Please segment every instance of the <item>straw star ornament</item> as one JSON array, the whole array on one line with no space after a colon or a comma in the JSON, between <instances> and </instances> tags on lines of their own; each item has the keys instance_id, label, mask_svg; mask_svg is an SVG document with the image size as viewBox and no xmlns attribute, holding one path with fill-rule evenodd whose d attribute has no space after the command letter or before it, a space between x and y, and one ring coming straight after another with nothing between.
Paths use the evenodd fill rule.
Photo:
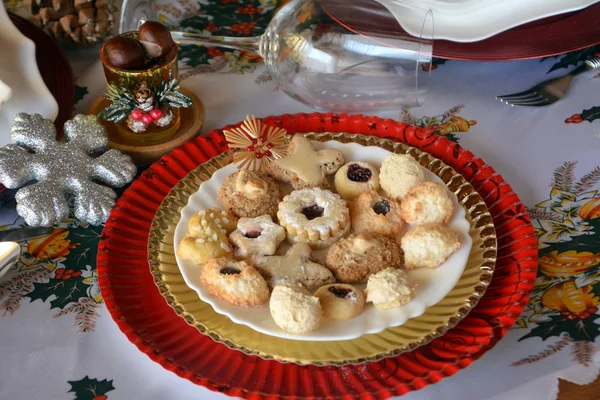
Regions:
<instances>
[{"instance_id":1,"label":"straw star ornament","mask_svg":"<svg viewBox=\"0 0 600 400\"><path fill-rule=\"evenodd\" d=\"M235 128L231 130L225 130L224 133L230 149L239 149L234 154L234 162L240 162L237 168L259 171L263 162L268 162L285 156L287 152L287 145L285 141L286 131L285 129L274 127L268 127L264 125L253 116L247 116L246 119L239 128Z\"/></svg>"}]
</instances>

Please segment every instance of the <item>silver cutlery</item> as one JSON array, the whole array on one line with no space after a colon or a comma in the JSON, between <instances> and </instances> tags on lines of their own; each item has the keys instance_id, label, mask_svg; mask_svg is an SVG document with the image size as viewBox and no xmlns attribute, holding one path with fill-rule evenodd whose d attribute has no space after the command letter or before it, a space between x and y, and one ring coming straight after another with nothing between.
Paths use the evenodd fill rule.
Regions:
<instances>
[{"instance_id":1,"label":"silver cutlery","mask_svg":"<svg viewBox=\"0 0 600 400\"><path fill-rule=\"evenodd\" d=\"M540 107L552 104L564 97L567 94L572 78L582 73L600 68L600 57L597 55L585 61L582 65L575 68L567 74L561 77L553 78L540 83L533 87L525 91L509 95L497 96L496 98L503 102L512 106L527 107Z\"/></svg>"}]
</instances>

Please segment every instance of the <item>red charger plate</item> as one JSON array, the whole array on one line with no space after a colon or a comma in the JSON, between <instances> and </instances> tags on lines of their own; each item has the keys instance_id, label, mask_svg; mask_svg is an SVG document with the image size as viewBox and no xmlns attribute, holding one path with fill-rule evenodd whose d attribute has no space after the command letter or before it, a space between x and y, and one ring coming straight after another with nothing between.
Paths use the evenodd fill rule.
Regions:
<instances>
[{"instance_id":1,"label":"red charger plate","mask_svg":"<svg viewBox=\"0 0 600 400\"><path fill-rule=\"evenodd\" d=\"M118 201L104 228L99 246L97 264L102 295L110 313L124 334L144 353L167 369L195 383L228 395L253 399L382 399L420 389L455 373L481 357L503 337L523 310L536 277L537 265L537 243L529 217L518 197L500 175L469 151L430 131L391 120L359 115L313 113L267 117L264 122L284 128L289 134L307 132L343 132L369 134L396 140L423 150L442 160L463 175L482 195L494 219L498 241L498 260L493 279L485 295L467 317L443 336L411 352L377 362L339 367L298 366L246 355L213 341L180 318L159 293L149 269L147 249L148 234L156 209L172 187L199 164L228 149L222 130L215 130L178 148L155 163L136 180Z\"/></svg>"}]
</instances>

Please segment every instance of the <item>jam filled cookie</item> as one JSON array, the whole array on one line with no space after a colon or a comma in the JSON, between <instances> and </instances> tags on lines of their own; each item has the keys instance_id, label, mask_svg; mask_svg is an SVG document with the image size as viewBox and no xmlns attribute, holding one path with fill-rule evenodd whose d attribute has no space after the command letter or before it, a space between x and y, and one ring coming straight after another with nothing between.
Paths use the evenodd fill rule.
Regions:
<instances>
[{"instance_id":1,"label":"jam filled cookie","mask_svg":"<svg viewBox=\"0 0 600 400\"><path fill-rule=\"evenodd\" d=\"M364 161L349 162L343 166L336 172L334 182L336 190L341 197L347 200L352 200L362 193L373 190L378 191L380 187L379 180L379 174L376 168Z\"/></svg>"},{"instance_id":2,"label":"jam filled cookie","mask_svg":"<svg viewBox=\"0 0 600 400\"><path fill-rule=\"evenodd\" d=\"M415 159L408 155L391 154L384 159L382 165L380 172L380 182L381 186L388 196L394 199L402 199L410 189L416 185L425 181L425 175L424 170Z\"/></svg>"},{"instance_id":3,"label":"jam filled cookie","mask_svg":"<svg viewBox=\"0 0 600 400\"><path fill-rule=\"evenodd\" d=\"M429 268L436 268L447 260L460 247L460 243L457 234L446 227L439 225L435 226L429 225L421 225L410 231L401 238L401 246L404 252L405 262L406 268L413 269L422 267Z\"/></svg>"},{"instance_id":4,"label":"jam filled cookie","mask_svg":"<svg viewBox=\"0 0 600 400\"><path fill-rule=\"evenodd\" d=\"M274 223L270 215L264 215L254 218L241 218L238 222L237 229L231 233L229 239L234 249L234 256L241 258L254 255L273 255L286 236L285 231L282 227Z\"/></svg>"},{"instance_id":5,"label":"jam filled cookie","mask_svg":"<svg viewBox=\"0 0 600 400\"><path fill-rule=\"evenodd\" d=\"M277 180L291 184L295 189L299 189L315 187L328 188L329 184L326 177L336 172L345 163L345 157L340 151L333 149L324 149L317 151L309 139L301 135L294 135L290 141L288 148L288 155L284 157L265 164L265 172Z\"/></svg>"},{"instance_id":6,"label":"jam filled cookie","mask_svg":"<svg viewBox=\"0 0 600 400\"><path fill-rule=\"evenodd\" d=\"M279 186L275 180L268 176L254 172L245 170L239 170L225 178L224 182L219 191L219 198L227 210L239 217L245 217L252 218L267 214L274 218L278 209L278 204L282 198L282 192Z\"/></svg>"},{"instance_id":7,"label":"jam filled cookie","mask_svg":"<svg viewBox=\"0 0 600 400\"><path fill-rule=\"evenodd\" d=\"M320 288L315 292L315 296L319 298L325 315L327 317L339 320L345 320L350 319L360 314L363 310L365 301L363 293L352 285L344 284L330 284Z\"/></svg>"},{"instance_id":8,"label":"jam filled cookie","mask_svg":"<svg viewBox=\"0 0 600 400\"><path fill-rule=\"evenodd\" d=\"M402 266L403 260L401 248L394 240L382 235L376 234L363 233L358 235L349 237L341 240L333 245L328 251L326 259L326 264L339 282L350 283L366 282L369 276L382 270L389 267L398 268Z\"/></svg>"},{"instance_id":9,"label":"jam filled cookie","mask_svg":"<svg viewBox=\"0 0 600 400\"><path fill-rule=\"evenodd\" d=\"M306 243L299 243L292 246L284 256L277 256L257 257L255 261L255 266L265 277L272 287L282 283L302 283L311 293L319 287L326 284L336 282L333 274L325 267L311 260L311 249Z\"/></svg>"},{"instance_id":10,"label":"jam filled cookie","mask_svg":"<svg viewBox=\"0 0 600 400\"><path fill-rule=\"evenodd\" d=\"M366 290L366 302L372 302L377 309L387 309L397 307L410 301L414 296L414 292L412 287L408 281L408 277L405 271L399 269L387 268L369 277Z\"/></svg>"},{"instance_id":11,"label":"jam filled cookie","mask_svg":"<svg viewBox=\"0 0 600 400\"><path fill-rule=\"evenodd\" d=\"M269 289L266 282L260 273L254 268L250 266L243 261L238 262L222 258L211 260L202 267L200 278L202 283L208 290L212 294L226 301L236 305L247 307L255 307L265 305L269 299Z\"/></svg>"},{"instance_id":12,"label":"jam filled cookie","mask_svg":"<svg viewBox=\"0 0 600 400\"><path fill-rule=\"evenodd\" d=\"M284 197L283 201L279 204L279 210L277 214L280 225L286 229L288 240L294 243L302 242L307 243L314 249L327 247L345 235L350 229L349 211L344 200L340 196L329 191L318 188L312 188L294 191L289 195Z\"/></svg>"},{"instance_id":13,"label":"jam filled cookie","mask_svg":"<svg viewBox=\"0 0 600 400\"><path fill-rule=\"evenodd\" d=\"M270 299L269 306L272 317L275 323L282 329L288 332L298 334L310 332L315 330L319 327L321 320L322 310L319 298L311 295L304 290L301 286L289 285L279 285L274 288Z\"/></svg>"},{"instance_id":14,"label":"jam filled cookie","mask_svg":"<svg viewBox=\"0 0 600 400\"><path fill-rule=\"evenodd\" d=\"M205 238L211 236L215 233L229 233L236 229L238 218L224 210L216 208L211 208L206 210L202 210L192 215L188 223L188 231L190 236L197 237L203 237Z\"/></svg>"},{"instance_id":15,"label":"jam filled cookie","mask_svg":"<svg viewBox=\"0 0 600 400\"><path fill-rule=\"evenodd\" d=\"M363 193L353 200L350 206L351 225L353 233L361 233L365 232L378 233L383 235L395 237L402 229L405 226L401 216L401 208L399 203L395 201L381 196L375 191L372 191Z\"/></svg>"},{"instance_id":16,"label":"jam filled cookie","mask_svg":"<svg viewBox=\"0 0 600 400\"><path fill-rule=\"evenodd\" d=\"M403 219L408 223L413 225L436 224L446 224L450 219L454 210L454 203L448 195L448 192L445 186L435 182L425 182L415 186L408 191L401 204L401 210Z\"/></svg>"}]
</instances>

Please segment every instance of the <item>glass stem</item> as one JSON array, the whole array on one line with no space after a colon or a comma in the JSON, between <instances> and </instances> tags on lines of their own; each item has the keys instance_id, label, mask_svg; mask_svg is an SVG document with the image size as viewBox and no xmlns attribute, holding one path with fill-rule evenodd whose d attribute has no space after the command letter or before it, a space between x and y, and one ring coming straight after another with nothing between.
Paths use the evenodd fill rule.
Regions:
<instances>
[{"instance_id":1,"label":"glass stem","mask_svg":"<svg viewBox=\"0 0 600 400\"><path fill-rule=\"evenodd\" d=\"M180 44L190 44L197 45L221 47L249 51L258 54L261 40L262 40L262 36L244 37L213 36L186 32L173 31L171 33L174 40Z\"/></svg>"}]
</instances>

